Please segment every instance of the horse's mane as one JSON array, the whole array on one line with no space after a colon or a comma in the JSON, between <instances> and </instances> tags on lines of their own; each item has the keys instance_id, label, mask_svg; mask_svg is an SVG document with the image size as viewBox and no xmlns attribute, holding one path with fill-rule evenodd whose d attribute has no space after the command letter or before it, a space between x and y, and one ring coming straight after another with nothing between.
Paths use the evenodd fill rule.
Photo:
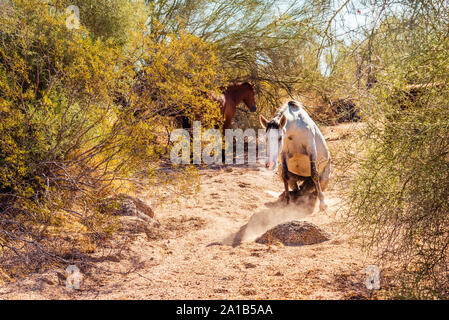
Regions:
<instances>
[{"instance_id":1,"label":"horse's mane","mask_svg":"<svg viewBox=\"0 0 449 320\"><path fill-rule=\"evenodd\" d=\"M290 102L285 103L278 108L274 116L273 117L272 121L279 121L283 114L291 107L301 108L302 106L302 105L299 101L293 100L288 101Z\"/></svg>"},{"instance_id":2,"label":"horse's mane","mask_svg":"<svg viewBox=\"0 0 449 320\"><path fill-rule=\"evenodd\" d=\"M231 91L239 89L243 86L246 85L251 88L252 88L252 85L250 83L246 82L241 82L243 83L233 83L227 86L220 87L221 90L224 91Z\"/></svg>"}]
</instances>

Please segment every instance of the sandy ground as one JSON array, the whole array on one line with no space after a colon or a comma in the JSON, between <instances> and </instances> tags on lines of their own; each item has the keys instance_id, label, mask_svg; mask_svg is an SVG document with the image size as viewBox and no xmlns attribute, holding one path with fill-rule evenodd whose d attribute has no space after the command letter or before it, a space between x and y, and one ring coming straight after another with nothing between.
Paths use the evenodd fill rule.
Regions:
<instances>
[{"instance_id":1,"label":"sandy ground","mask_svg":"<svg viewBox=\"0 0 449 320\"><path fill-rule=\"evenodd\" d=\"M292 204L287 207L276 205L277 197L283 190L283 185L277 175L269 174L260 166L230 166L218 168L201 170L201 190L196 198L186 199L180 203L153 208L164 232L150 240L145 233L124 234L120 240L125 246L120 250L113 246L102 249L95 261L99 269L82 270L84 279L79 290L66 290L62 269L33 275L28 278L0 288L0 299L259 299L370 299L373 293L365 288L366 267L373 262L361 252L358 238L344 232L338 222L341 202L338 196L338 186L331 182L325 193L329 209L325 212L318 212L318 204L313 214L307 213L301 208ZM331 240L315 245L295 247L276 244L269 246L255 243L254 239L276 224L294 219L306 220L315 224L331 234ZM339 138L343 138L352 127L342 125L323 129L331 149L336 148Z\"/></svg>"}]
</instances>

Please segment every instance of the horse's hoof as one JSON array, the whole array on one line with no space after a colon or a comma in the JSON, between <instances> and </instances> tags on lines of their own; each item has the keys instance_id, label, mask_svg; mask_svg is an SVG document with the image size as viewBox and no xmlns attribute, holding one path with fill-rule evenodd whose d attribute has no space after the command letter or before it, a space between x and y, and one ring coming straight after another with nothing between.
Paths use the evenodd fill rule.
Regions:
<instances>
[{"instance_id":1,"label":"horse's hoof","mask_svg":"<svg viewBox=\"0 0 449 320\"><path fill-rule=\"evenodd\" d=\"M295 190L293 191L292 191L290 195L295 199L297 199L300 195L300 190Z\"/></svg>"},{"instance_id":2,"label":"horse's hoof","mask_svg":"<svg viewBox=\"0 0 449 320\"><path fill-rule=\"evenodd\" d=\"M320 211L324 211L328 209L328 205L326 203L322 202L320 202L320 207L319 205Z\"/></svg>"}]
</instances>

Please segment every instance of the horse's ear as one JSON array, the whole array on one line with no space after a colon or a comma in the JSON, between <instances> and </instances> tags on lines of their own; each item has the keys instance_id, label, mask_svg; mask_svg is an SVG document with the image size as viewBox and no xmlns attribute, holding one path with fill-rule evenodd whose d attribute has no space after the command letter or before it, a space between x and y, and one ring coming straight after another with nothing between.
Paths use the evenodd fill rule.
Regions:
<instances>
[{"instance_id":1,"label":"horse's ear","mask_svg":"<svg viewBox=\"0 0 449 320\"><path fill-rule=\"evenodd\" d=\"M286 116L285 115L285 114L281 117L280 122L280 129L283 129L285 127L287 120Z\"/></svg>"},{"instance_id":2,"label":"horse's ear","mask_svg":"<svg viewBox=\"0 0 449 320\"><path fill-rule=\"evenodd\" d=\"M252 89L254 89L254 83L250 81L247 81L243 83L243 85L247 85L248 86Z\"/></svg>"},{"instance_id":3,"label":"horse's ear","mask_svg":"<svg viewBox=\"0 0 449 320\"><path fill-rule=\"evenodd\" d=\"M260 115L259 118L261 124L264 129L268 128L267 127L268 121L266 118L265 119L263 115Z\"/></svg>"}]
</instances>

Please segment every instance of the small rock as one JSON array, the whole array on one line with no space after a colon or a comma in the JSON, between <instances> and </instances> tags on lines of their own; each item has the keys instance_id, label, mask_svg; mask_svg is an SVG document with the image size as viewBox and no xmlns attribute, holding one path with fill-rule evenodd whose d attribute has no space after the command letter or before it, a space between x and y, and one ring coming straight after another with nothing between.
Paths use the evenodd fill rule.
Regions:
<instances>
[{"instance_id":1,"label":"small rock","mask_svg":"<svg viewBox=\"0 0 449 320\"><path fill-rule=\"evenodd\" d=\"M56 272L45 272L45 273L41 275L39 280L49 285L54 285L59 283L59 280L57 275Z\"/></svg>"},{"instance_id":2,"label":"small rock","mask_svg":"<svg viewBox=\"0 0 449 320\"><path fill-rule=\"evenodd\" d=\"M285 245L295 246L316 244L330 239L330 237L325 231L321 229L317 226L311 223L304 221L292 221L285 223L281 224L269 230L256 240L257 243L266 244L268 243L269 233L271 234L271 242L278 241Z\"/></svg>"},{"instance_id":3,"label":"small rock","mask_svg":"<svg viewBox=\"0 0 449 320\"><path fill-rule=\"evenodd\" d=\"M218 289L214 289L214 293L225 293L229 292L227 289L223 288L216 288Z\"/></svg>"},{"instance_id":4,"label":"small rock","mask_svg":"<svg viewBox=\"0 0 449 320\"><path fill-rule=\"evenodd\" d=\"M256 268L256 265L252 263L246 263L244 264L245 268L249 269L250 268Z\"/></svg>"},{"instance_id":5,"label":"small rock","mask_svg":"<svg viewBox=\"0 0 449 320\"><path fill-rule=\"evenodd\" d=\"M133 231L138 233L143 232L145 232L148 228L145 221L137 217L133 216L124 216L119 218L120 222L121 222L120 231Z\"/></svg>"},{"instance_id":6,"label":"small rock","mask_svg":"<svg viewBox=\"0 0 449 320\"><path fill-rule=\"evenodd\" d=\"M138 217L134 216L123 216L118 218L121 222L120 231L132 232L137 233L145 233L150 238L154 238L156 230L155 229L160 227L160 223L156 219L144 220Z\"/></svg>"},{"instance_id":7,"label":"small rock","mask_svg":"<svg viewBox=\"0 0 449 320\"><path fill-rule=\"evenodd\" d=\"M66 275L58 271L54 270L49 270L51 271L47 271L40 275L39 279L40 281L49 285L65 285L66 279Z\"/></svg>"},{"instance_id":8,"label":"small rock","mask_svg":"<svg viewBox=\"0 0 449 320\"><path fill-rule=\"evenodd\" d=\"M244 288L246 289L241 289L241 293L243 296L247 296L256 295L257 293L258 292L254 289Z\"/></svg>"},{"instance_id":9,"label":"small rock","mask_svg":"<svg viewBox=\"0 0 449 320\"><path fill-rule=\"evenodd\" d=\"M118 202L118 209L115 213L116 215L125 216L136 216L144 220L151 220L148 218L154 218L154 213L152 209L146 203L139 199L125 194L120 194L110 200Z\"/></svg>"}]
</instances>

